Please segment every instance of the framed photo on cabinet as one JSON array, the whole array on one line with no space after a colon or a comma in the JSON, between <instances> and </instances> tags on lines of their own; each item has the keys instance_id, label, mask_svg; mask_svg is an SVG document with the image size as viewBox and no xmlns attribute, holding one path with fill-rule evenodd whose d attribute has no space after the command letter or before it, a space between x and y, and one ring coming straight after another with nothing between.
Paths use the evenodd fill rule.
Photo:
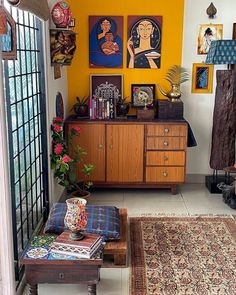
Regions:
<instances>
[{"instance_id":1,"label":"framed photo on cabinet","mask_svg":"<svg viewBox=\"0 0 236 295\"><path fill-rule=\"evenodd\" d=\"M142 107L149 106L153 105L153 104L155 97L155 84L132 84L131 87L131 98L133 107Z\"/></svg>"},{"instance_id":2,"label":"framed photo on cabinet","mask_svg":"<svg viewBox=\"0 0 236 295\"><path fill-rule=\"evenodd\" d=\"M213 70L213 65L201 63L195 63L193 64L192 73L192 93L212 93Z\"/></svg>"}]
</instances>

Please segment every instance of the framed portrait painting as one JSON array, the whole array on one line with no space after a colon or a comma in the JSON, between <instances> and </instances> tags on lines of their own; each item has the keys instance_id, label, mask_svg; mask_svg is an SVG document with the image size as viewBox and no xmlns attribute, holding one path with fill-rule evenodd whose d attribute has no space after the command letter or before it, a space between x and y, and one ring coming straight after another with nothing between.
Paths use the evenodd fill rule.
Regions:
<instances>
[{"instance_id":1,"label":"framed portrait painting","mask_svg":"<svg viewBox=\"0 0 236 295\"><path fill-rule=\"evenodd\" d=\"M50 30L50 46L51 60L51 64L53 64L70 65L74 56L74 55L76 48L76 35L73 31L67 30Z\"/></svg>"},{"instance_id":2,"label":"framed portrait painting","mask_svg":"<svg viewBox=\"0 0 236 295\"><path fill-rule=\"evenodd\" d=\"M89 16L89 64L90 68L123 68L123 16Z\"/></svg>"},{"instance_id":3,"label":"framed portrait painting","mask_svg":"<svg viewBox=\"0 0 236 295\"><path fill-rule=\"evenodd\" d=\"M155 69L160 68L161 60L161 43L162 21L162 16L128 16L128 20L127 55L127 68L151 68Z\"/></svg>"},{"instance_id":4,"label":"framed portrait painting","mask_svg":"<svg viewBox=\"0 0 236 295\"><path fill-rule=\"evenodd\" d=\"M213 70L213 65L200 63L195 63L193 64L192 75L192 93L212 93Z\"/></svg>"},{"instance_id":5,"label":"framed portrait painting","mask_svg":"<svg viewBox=\"0 0 236 295\"><path fill-rule=\"evenodd\" d=\"M223 25L221 24L201 24L200 26L199 24L198 37L198 50L197 48L198 54L207 54L209 50L211 42L211 41L215 40L219 40L222 39L223 33Z\"/></svg>"},{"instance_id":6,"label":"framed portrait painting","mask_svg":"<svg viewBox=\"0 0 236 295\"><path fill-rule=\"evenodd\" d=\"M132 84L131 87L131 98L133 107L139 107L152 106L154 102L155 98L155 84Z\"/></svg>"}]
</instances>

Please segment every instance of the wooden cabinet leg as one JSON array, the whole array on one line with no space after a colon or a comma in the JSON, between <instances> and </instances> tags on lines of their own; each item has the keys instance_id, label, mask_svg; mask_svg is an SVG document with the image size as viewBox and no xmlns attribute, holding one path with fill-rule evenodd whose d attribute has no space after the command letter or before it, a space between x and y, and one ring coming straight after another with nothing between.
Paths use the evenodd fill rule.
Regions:
<instances>
[{"instance_id":1,"label":"wooden cabinet leg","mask_svg":"<svg viewBox=\"0 0 236 295\"><path fill-rule=\"evenodd\" d=\"M177 193L177 185L172 185L171 188L171 193L174 195L178 194Z\"/></svg>"},{"instance_id":2,"label":"wooden cabinet leg","mask_svg":"<svg viewBox=\"0 0 236 295\"><path fill-rule=\"evenodd\" d=\"M88 295L96 295L96 284L91 284L93 285L88 285Z\"/></svg>"},{"instance_id":3,"label":"wooden cabinet leg","mask_svg":"<svg viewBox=\"0 0 236 295\"><path fill-rule=\"evenodd\" d=\"M29 284L29 294L32 295L38 295L38 285L36 284L37 285L33 285Z\"/></svg>"}]
</instances>

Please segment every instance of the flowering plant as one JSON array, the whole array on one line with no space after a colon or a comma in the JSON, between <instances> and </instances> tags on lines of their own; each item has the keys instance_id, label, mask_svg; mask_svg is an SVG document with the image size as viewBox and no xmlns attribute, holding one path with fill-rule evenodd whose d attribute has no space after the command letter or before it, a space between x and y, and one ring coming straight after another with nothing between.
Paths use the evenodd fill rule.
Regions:
<instances>
[{"instance_id":1,"label":"flowering plant","mask_svg":"<svg viewBox=\"0 0 236 295\"><path fill-rule=\"evenodd\" d=\"M79 166L83 161L83 156L87 154L84 149L77 145L73 145L73 138L80 136L80 127L72 127L68 132L68 138L67 143L64 137L63 126L63 120L59 117L54 117L51 127L52 133L52 143L51 164L51 168L54 169L54 175L58 183L63 186L69 191L79 190L81 193L89 188L92 184L88 179L94 169L94 165L90 164L83 164L81 170L85 176L86 179L78 182L77 170Z\"/></svg>"}]
</instances>

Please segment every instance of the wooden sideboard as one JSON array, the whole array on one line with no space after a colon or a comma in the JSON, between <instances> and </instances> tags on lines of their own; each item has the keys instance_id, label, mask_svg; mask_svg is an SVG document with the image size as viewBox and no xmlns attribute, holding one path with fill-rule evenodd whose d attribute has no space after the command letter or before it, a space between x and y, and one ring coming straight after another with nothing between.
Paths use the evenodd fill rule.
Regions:
<instances>
[{"instance_id":1,"label":"wooden sideboard","mask_svg":"<svg viewBox=\"0 0 236 295\"><path fill-rule=\"evenodd\" d=\"M95 187L97 186L118 187L147 187L152 188L156 187L171 188L172 193L175 194L177 185L185 182L186 170L187 130L188 127L186 121L136 121L138 120L112 121L66 120L66 129L80 126L81 130L80 136L74 139L74 145L78 144L86 150L87 154L84 158L84 162L94 164L96 168L91 177ZM83 178L78 170L78 179Z\"/></svg>"}]
</instances>

